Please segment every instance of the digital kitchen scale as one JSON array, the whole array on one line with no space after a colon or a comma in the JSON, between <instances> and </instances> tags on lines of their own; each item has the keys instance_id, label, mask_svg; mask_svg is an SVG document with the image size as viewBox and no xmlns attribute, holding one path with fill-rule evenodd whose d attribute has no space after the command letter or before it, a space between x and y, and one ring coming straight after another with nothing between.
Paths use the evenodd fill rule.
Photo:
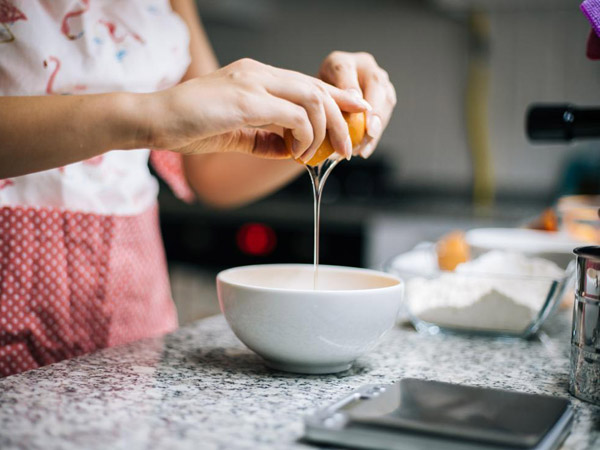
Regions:
<instances>
[{"instance_id":1,"label":"digital kitchen scale","mask_svg":"<svg viewBox=\"0 0 600 450\"><path fill-rule=\"evenodd\" d=\"M305 441L338 445L355 448L393 450L429 450L441 448L449 450L510 449L524 449L545 450L558 449L569 433L574 414L568 400L555 397L407 378L390 385L367 385L355 391L345 398L305 419Z\"/></svg>"}]
</instances>

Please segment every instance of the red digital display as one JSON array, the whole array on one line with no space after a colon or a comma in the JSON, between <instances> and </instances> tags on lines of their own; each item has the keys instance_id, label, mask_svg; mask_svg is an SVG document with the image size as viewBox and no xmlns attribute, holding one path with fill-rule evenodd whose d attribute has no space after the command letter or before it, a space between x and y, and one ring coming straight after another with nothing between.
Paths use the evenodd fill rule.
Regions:
<instances>
[{"instance_id":1,"label":"red digital display","mask_svg":"<svg viewBox=\"0 0 600 450\"><path fill-rule=\"evenodd\" d=\"M271 253L274 249L276 245L276 236L274 230L267 225L260 223L249 223L242 226L238 231L236 237L238 248L244 253L255 256L265 256Z\"/></svg>"}]
</instances>

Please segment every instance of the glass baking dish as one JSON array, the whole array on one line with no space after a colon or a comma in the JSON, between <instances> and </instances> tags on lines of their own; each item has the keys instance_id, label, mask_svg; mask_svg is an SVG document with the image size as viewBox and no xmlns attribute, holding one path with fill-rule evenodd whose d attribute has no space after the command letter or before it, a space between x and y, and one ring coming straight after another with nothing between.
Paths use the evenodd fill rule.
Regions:
<instances>
[{"instance_id":1,"label":"glass baking dish","mask_svg":"<svg viewBox=\"0 0 600 450\"><path fill-rule=\"evenodd\" d=\"M463 333L492 336L506 336L528 338L536 334L545 320L553 314L572 286L575 266L572 262L565 270L557 266L553 276L545 276L515 273L513 266L490 272L464 272L439 270L435 245L431 243L422 243L412 250L394 257L384 265L384 270L401 278L405 283L404 304L400 319L409 320L419 332L434 334L442 332ZM517 259L530 257L512 255Z\"/></svg>"}]
</instances>

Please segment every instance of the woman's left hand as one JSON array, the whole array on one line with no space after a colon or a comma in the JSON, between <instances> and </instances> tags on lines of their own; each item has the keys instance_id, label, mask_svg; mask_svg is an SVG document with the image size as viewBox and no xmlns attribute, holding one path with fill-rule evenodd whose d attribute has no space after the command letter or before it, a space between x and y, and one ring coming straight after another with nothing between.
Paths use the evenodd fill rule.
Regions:
<instances>
[{"instance_id":1,"label":"woman's left hand","mask_svg":"<svg viewBox=\"0 0 600 450\"><path fill-rule=\"evenodd\" d=\"M357 95L364 99L372 106L371 110L366 112L367 122L367 132L363 141L354 149L354 153L366 158L370 156L376 147L389 120L396 102L396 95L395 90L389 79L388 73L378 65L375 59L371 54L362 52L353 53L334 51L325 58L319 71L319 78L341 89L355 91Z\"/></svg>"}]
</instances>

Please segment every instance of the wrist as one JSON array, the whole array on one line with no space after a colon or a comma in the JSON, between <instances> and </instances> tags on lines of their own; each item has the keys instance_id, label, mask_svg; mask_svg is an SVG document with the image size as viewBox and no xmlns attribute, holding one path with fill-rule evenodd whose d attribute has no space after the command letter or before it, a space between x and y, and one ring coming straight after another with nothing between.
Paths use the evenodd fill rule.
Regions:
<instances>
[{"instance_id":1,"label":"wrist","mask_svg":"<svg viewBox=\"0 0 600 450\"><path fill-rule=\"evenodd\" d=\"M115 128L120 141L120 148L125 149L155 148L159 135L157 118L161 115L156 113L156 109L154 94L120 93L115 93L113 105L116 105L116 111L111 111L109 119L115 123Z\"/></svg>"}]
</instances>

